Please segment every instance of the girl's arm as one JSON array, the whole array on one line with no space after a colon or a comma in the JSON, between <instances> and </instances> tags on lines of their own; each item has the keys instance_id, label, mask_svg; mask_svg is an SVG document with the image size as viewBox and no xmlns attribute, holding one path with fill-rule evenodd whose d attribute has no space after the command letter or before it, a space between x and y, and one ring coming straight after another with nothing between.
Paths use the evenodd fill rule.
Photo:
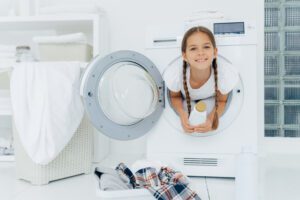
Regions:
<instances>
[{"instance_id":1,"label":"girl's arm","mask_svg":"<svg viewBox=\"0 0 300 200\"><path fill-rule=\"evenodd\" d=\"M194 131L194 127L190 126L188 117L188 113L184 110L183 106L183 102L182 95L180 91L178 92L174 92L170 91L170 93L171 103L173 107L179 116L181 121L182 126L185 132L193 133L192 132Z\"/></svg>"},{"instance_id":2,"label":"girl's arm","mask_svg":"<svg viewBox=\"0 0 300 200\"><path fill-rule=\"evenodd\" d=\"M225 108L227 102L228 94L224 95L222 94L218 91L219 98L218 101L218 108L217 112L219 117L220 118L224 112ZM214 113L215 111L215 107L209 115L208 118L212 121L213 121Z\"/></svg>"}]
</instances>

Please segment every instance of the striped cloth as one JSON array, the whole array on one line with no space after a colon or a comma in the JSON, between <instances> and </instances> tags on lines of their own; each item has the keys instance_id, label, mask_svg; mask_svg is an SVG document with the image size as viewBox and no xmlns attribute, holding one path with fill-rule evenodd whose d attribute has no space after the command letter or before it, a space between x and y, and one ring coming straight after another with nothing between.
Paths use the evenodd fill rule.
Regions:
<instances>
[{"instance_id":1,"label":"striped cloth","mask_svg":"<svg viewBox=\"0 0 300 200\"><path fill-rule=\"evenodd\" d=\"M186 185L179 183L175 184L166 184L159 187L158 188L152 187L147 188L153 195L156 199L161 200L201 200L201 198L193 191Z\"/></svg>"},{"instance_id":2,"label":"striped cloth","mask_svg":"<svg viewBox=\"0 0 300 200\"><path fill-rule=\"evenodd\" d=\"M124 163L120 163L120 165L119 163L115 169L119 175L122 180L127 184L131 184L134 189L137 188L137 184L135 183L137 183L134 175L131 171Z\"/></svg>"},{"instance_id":3,"label":"striped cloth","mask_svg":"<svg viewBox=\"0 0 300 200\"><path fill-rule=\"evenodd\" d=\"M157 187L161 185L155 168L149 167L148 168L144 168L139 170L135 173L137 182L140 187L148 188L149 187Z\"/></svg>"},{"instance_id":4,"label":"striped cloth","mask_svg":"<svg viewBox=\"0 0 300 200\"><path fill-rule=\"evenodd\" d=\"M120 163L116 169L121 176L127 176L126 181L128 181L136 188L145 188L152 193L155 198L159 200L202 200L199 196L186 185L188 185L188 181L187 177L180 172L174 170L168 167L162 167L157 175L156 168L149 167L141 169L136 172L134 176L130 169L123 163Z\"/></svg>"}]
</instances>

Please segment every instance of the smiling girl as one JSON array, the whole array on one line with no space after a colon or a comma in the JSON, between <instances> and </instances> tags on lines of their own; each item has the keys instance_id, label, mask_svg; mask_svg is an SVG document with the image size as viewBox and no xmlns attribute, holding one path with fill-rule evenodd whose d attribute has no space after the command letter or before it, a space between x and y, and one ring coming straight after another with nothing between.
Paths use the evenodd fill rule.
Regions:
<instances>
[{"instance_id":1,"label":"smiling girl","mask_svg":"<svg viewBox=\"0 0 300 200\"><path fill-rule=\"evenodd\" d=\"M183 63L182 69L177 72L179 73L166 73L163 77L170 92L171 102L173 107L179 115L184 131L189 133L196 132L206 132L214 130L218 128L219 120L219 116L221 116L223 112L227 101L228 93L234 88L238 81L238 73L233 66L227 65L218 65L217 60L218 49L217 49L214 36L210 30L204 27L198 26L200 27L193 27L186 32L183 38L181 48ZM191 101L196 101L210 97L215 97L215 105L213 110L208 115L205 123L194 126L190 125L189 121L189 117L191 110ZM184 109L183 102L185 98L187 105L187 111Z\"/></svg>"}]
</instances>

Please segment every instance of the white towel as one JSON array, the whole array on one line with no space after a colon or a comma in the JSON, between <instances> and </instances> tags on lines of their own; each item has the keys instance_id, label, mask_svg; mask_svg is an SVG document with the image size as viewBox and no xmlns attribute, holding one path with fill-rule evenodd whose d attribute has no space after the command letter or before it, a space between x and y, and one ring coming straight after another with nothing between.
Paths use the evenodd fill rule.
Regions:
<instances>
[{"instance_id":1,"label":"white towel","mask_svg":"<svg viewBox=\"0 0 300 200\"><path fill-rule=\"evenodd\" d=\"M33 37L33 41L36 43L42 44L40 43L47 44L52 44L77 43L86 44L87 42L87 38L85 34L80 32L78 33L68 34L64 35L52 36L39 36Z\"/></svg>"},{"instance_id":2,"label":"white towel","mask_svg":"<svg viewBox=\"0 0 300 200\"><path fill-rule=\"evenodd\" d=\"M37 164L47 164L53 160L63 149L67 144L75 132L81 121L83 116L84 110L79 94L80 68L80 63L76 62L45 62L41 63L25 62L16 65L12 73L11 82L11 97L14 121L18 133L22 144L29 157Z\"/></svg>"},{"instance_id":3,"label":"white towel","mask_svg":"<svg viewBox=\"0 0 300 200\"><path fill-rule=\"evenodd\" d=\"M14 59L15 61L16 57L16 53L10 52L0 52L0 59Z\"/></svg>"},{"instance_id":4,"label":"white towel","mask_svg":"<svg viewBox=\"0 0 300 200\"><path fill-rule=\"evenodd\" d=\"M0 74L3 73L5 73L10 72L12 68L11 67L7 67L3 66L0 65Z\"/></svg>"},{"instance_id":5,"label":"white towel","mask_svg":"<svg viewBox=\"0 0 300 200\"><path fill-rule=\"evenodd\" d=\"M15 53L16 51L16 46L14 45L0 45L0 52L3 53L1 52L11 53Z\"/></svg>"}]
</instances>

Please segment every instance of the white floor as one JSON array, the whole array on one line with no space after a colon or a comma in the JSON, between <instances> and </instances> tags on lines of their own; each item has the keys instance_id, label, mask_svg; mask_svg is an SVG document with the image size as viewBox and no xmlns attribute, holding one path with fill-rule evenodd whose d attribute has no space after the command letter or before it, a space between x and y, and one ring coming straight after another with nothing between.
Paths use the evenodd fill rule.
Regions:
<instances>
[{"instance_id":1,"label":"white floor","mask_svg":"<svg viewBox=\"0 0 300 200\"><path fill-rule=\"evenodd\" d=\"M300 192L299 188L300 182L300 154L279 154L275 155L270 155L260 158L259 178L260 192L259 192L261 200L300 200Z\"/></svg>"},{"instance_id":2,"label":"white floor","mask_svg":"<svg viewBox=\"0 0 300 200\"><path fill-rule=\"evenodd\" d=\"M71 199L74 200L93 200L100 199L96 197L96 187L94 177L91 175L81 175L52 182L50 184L42 186L34 186L27 182L21 180L17 180L16 178L14 162L0 162L0 199L3 200L67 200ZM234 200L234 179L200 178L191 178L192 183L191 187L198 193L202 200Z\"/></svg>"},{"instance_id":3,"label":"white floor","mask_svg":"<svg viewBox=\"0 0 300 200\"><path fill-rule=\"evenodd\" d=\"M67 200L71 199L74 200L92 200L101 199L96 197L96 185L95 180L92 174L88 175L82 175L51 182L50 184L42 186L34 186L27 182L16 179L15 168L14 162L8 162L0 161L0 200ZM284 199L291 200L300 200L300 191L298 187L300 184L300 155L280 155L278 156L269 156L260 158L259 173L259 180L258 184L260 189L258 200L280 200ZM191 185L190 187L198 193L202 200L234 200L235 184L233 179L207 178L191 178Z\"/></svg>"}]
</instances>

